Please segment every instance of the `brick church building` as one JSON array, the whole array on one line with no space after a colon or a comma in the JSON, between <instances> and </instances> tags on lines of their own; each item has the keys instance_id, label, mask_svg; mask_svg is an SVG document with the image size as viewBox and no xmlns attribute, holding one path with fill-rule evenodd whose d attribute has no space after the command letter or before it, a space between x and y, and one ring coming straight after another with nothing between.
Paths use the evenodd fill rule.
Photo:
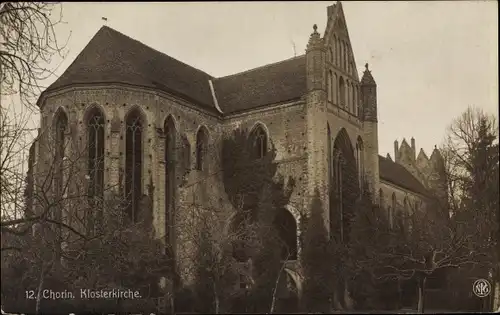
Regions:
<instances>
[{"instance_id":1,"label":"brick church building","mask_svg":"<svg viewBox=\"0 0 500 315\"><path fill-rule=\"evenodd\" d=\"M282 211L282 217L294 226L292 239L298 240L300 219L308 213L313 195L317 190L325 210L324 217L329 228L341 220L332 209L342 210L344 193L353 185L368 185L376 201L392 219L397 211L411 211L437 195L443 197L442 157L436 148L429 157L421 150L417 153L414 139L394 144L394 156L380 157L378 150L377 84L367 64L359 78L341 2L327 7L326 29L321 33L313 26L305 54L296 57L224 77L215 77L153 49L107 26L103 26L61 76L43 92L38 102L41 114L40 133L32 149L35 186L42 187L42 174L53 161L62 166L81 152L85 152L77 173L71 175L56 166L51 192L62 195L64 182L86 183L90 196L105 197L108 191L123 193L128 202L126 212L132 221L138 219L143 197L150 196L154 234L174 243L179 250L185 247L178 222L189 212L189 205L194 202L231 210L220 175L222 139L236 129L248 131L248 141L254 144L258 155L265 155L271 144L275 147L280 174L294 177L297 182L289 203ZM302 278L296 254L291 256L286 271L300 293ZM300 252L298 242L288 245ZM69 207L66 211L75 211L76 207Z\"/></svg>"}]
</instances>

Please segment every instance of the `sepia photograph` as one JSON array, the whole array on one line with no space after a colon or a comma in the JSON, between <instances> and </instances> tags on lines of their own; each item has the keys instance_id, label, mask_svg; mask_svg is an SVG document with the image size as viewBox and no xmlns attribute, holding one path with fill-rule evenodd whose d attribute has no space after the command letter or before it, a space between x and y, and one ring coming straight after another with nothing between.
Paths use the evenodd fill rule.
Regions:
<instances>
[{"instance_id":1,"label":"sepia photograph","mask_svg":"<svg viewBox=\"0 0 500 315\"><path fill-rule=\"evenodd\" d=\"M22 315L145 314L383 314L500 313L499 95L498 78L498 1L450 1L60 2L0 2L0 110L1 314Z\"/></svg>"}]
</instances>

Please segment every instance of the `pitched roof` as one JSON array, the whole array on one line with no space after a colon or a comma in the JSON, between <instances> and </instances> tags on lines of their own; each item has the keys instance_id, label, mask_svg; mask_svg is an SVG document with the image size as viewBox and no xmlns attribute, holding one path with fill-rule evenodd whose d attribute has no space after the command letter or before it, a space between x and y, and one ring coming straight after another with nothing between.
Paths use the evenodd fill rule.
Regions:
<instances>
[{"instance_id":1,"label":"pitched roof","mask_svg":"<svg viewBox=\"0 0 500 315\"><path fill-rule=\"evenodd\" d=\"M224 113L227 113L256 108L261 106L293 100L299 98L306 93L306 59L304 55L289 59L257 68L240 73L216 79L214 83L215 92L219 105Z\"/></svg>"},{"instance_id":2,"label":"pitched roof","mask_svg":"<svg viewBox=\"0 0 500 315\"><path fill-rule=\"evenodd\" d=\"M103 26L95 35L64 73L48 88L46 92L74 84L99 83L123 83L161 90L195 102L206 108L215 110L210 87L208 81L214 78L208 74L149 47L107 26Z\"/></svg>"},{"instance_id":3,"label":"pitched roof","mask_svg":"<svg viewBox=\"0 0 500 315\"><path fill-rule=\"evenodd\" d=\"M392 183L396 185L414 192L421 194L425 196L430 196L430 192L424 187L422 183L411 174L405 167L386 158L382 156L379 156L379 174L380 178Z\"/></svg>"},{"instance_id":4,"label":"pitched roof","mask_svg":"<svg viewBox=\"0 0 500 315\"><path fill-rule=\"evenodd\" d=\"M105 83L122 83L161 90L188 100L200 105L206 109L216 110L210 87L209 80L213 80L215 93L220 106L224 113L228 113L286 101L297 98L306 93L306 72L304 55L240 73L216 79L212 76L160 52L109 27L103 26L95 35L64 73L51 85L47 89L45 93L71 85Z\"/></svg>"}]
</instances>

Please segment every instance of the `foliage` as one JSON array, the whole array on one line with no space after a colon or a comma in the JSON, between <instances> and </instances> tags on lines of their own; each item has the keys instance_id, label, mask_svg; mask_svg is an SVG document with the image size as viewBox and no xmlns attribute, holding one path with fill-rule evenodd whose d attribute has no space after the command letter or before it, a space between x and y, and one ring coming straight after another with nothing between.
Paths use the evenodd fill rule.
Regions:
<instances>
[{"instance_id":1,"label":"foliage","mask_svg":"<svg viewBox=\"0 0 500 315\"><path fill-rule=\"evenodd\" d=\"M62 5L57 3L31 2L5 2L0 4L0 34L3 42L0 51L0 69L2 69L1 96L18 95L23 106L32 107L41 91L43 81L53 73L49 68L54 56L64 58L66 53L65 48L66 44L61 45L57 38L57 26L62 23ZM59 7L59 14L54 14Z\"/></svg>"},{"instance_id":2,"label":"foliage","mask_svg":"<svg viewBox=\"0 0 500 315\"><path fill-rule=\"evenodd\" d=\"M276 156L276 151L273 144L269 143L269 149L263 157L257 158L253 155L252 139L248 138L248 131L239 129L223 139L222 148L222 173L224 188L235 211L234 218L231 223L232 235L238 236L231 241L236 260L251 266L249 283L250 287L245 290L236 293L236 295L246 294L245 298L239 296L238 300L245 300L244 305L237 303L236 307L252 312L268 312L273 303L276 280L280 272L282 250L286 250L278 232L276 228L276 214L289 203L291 194L295 186L295 181L291 177L286 179L278 175L278 165L275 160Z\"/></svg>"},{"instance_id":3,"label":"foliage","mask_svg":"<svg viewBox=\"0 0 500 315\"><path fill-rule=\"evenodd\" d=\"M302 258L304 277L304 305L308 312L328 312L330 305L330 299L333 293L334 282L333 279L331 249L328 238L328 233L325 226L323 215L325 211L320 199L317 190L311 204L310 217L303 220L304 234L302 237L303 250Z\"/></svg>"}]
</instances>

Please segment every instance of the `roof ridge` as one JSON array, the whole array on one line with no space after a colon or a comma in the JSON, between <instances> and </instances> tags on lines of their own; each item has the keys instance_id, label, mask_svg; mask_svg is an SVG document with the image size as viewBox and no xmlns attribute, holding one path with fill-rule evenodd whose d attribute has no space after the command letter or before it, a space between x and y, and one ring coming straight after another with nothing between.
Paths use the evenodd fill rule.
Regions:
<instances>
[{"instance_id":1,"label":"roof ridge","mask_svg":"<svg viewBox=\"0 0 500 315\"><path fill-rule=\"evenodd\" d=\"M223 79L228 78L234 76L245 74L250 72L260 70L264 68L280 64L285 62L290 61L294 59L297 59L305 57L305 54L301 54L303 55L296 56L286 59L256 67L232 74L220 77L215 78L215 80Z\"/></svg>"},{"instance_id":2,"label":"roof ridge","mask_svg":"<svg viewBox=\"0 0 500 315\"><path fill-rule=\"evenodd\" d=\"M206 72L180 60L169 55L142 42L119 31L106 25L102 27L101 28L98 32L104 29L107 29L114 32L118 34L143 46L173 60L198 71L208 76L212 79L215 79L215 77Z\"/></svg>"}]
</instances>

